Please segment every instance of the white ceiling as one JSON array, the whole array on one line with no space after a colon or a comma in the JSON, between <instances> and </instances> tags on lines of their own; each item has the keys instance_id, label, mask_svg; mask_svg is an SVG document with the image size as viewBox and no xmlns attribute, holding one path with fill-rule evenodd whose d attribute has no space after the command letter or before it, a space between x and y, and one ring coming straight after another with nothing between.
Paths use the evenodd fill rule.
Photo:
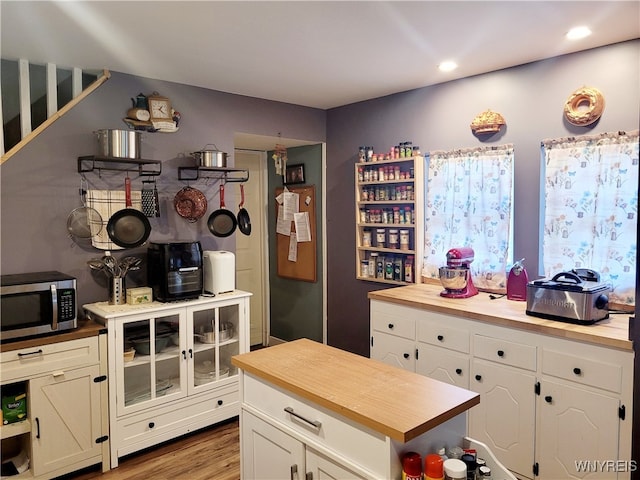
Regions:
<instances>
[{"instance_id":1,"label":"white ceiling","mask_svg":"<svg viewBox=\"0 0 640 480\"><path fill-rule=\"evenodd\" d=\"M253 1L72 1L52 2L2 0L0 4L2 59L26 58L33 63L54 63L63 67L116 71L249 96L326 109L586 49L640 37L640 1L630 1L334 1ZM585 24L595 32L586 39L571 43L563 37L570 27ZM436 67L444 59L454 59L461 67L453 73L440 73Z\"/></svg>"}]
</instances>

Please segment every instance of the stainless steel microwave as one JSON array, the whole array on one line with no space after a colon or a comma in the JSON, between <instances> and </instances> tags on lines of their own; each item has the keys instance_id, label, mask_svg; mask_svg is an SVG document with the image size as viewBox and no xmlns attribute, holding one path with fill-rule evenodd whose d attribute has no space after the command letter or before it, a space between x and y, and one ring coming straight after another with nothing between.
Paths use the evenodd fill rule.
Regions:
<instances>
[{"instance_id":1,"label":"stainless steel microwave","mask_svg":"<svg viewBox=\"0 0 640 480\"><path fill-rule=\"evenodd\" d=\"M37 335L50 334L72 329L77 327L77 310L76 279L65 274L55 271L0 275L0 336L2 341L20 339Z\"/></svg>"}]
</instances>

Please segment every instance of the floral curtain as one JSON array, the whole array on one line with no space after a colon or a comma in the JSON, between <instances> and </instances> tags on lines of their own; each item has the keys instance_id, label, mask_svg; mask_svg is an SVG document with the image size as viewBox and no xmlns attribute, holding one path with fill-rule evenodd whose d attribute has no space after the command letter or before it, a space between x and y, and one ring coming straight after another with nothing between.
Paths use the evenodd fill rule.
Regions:
<instances>
[{"instance_id":1,"label":"floral curtain","mask_svg":"<svg viewBox=\"0 0 640 480\"><path fill-rule=\"evenodd\" d=\"M546 140L542 142L545 165L543 257L544 277L551 277L557 273L575 268L589 268L600 273L601 281L610 283L613 291L609 296L612 303L631 304L635 303L635 270L637 249L636 240L638 196L639 131L608 133L596 136Z\"/></svg>"},{"instance_id":2,"label":"floral curtain","mask_svg":"<svg viewBox=\"0 0 640 480\"><path fill-rule=\"evenodd\" d=\"M438 279L438 269L446 264L446 252L453 247L471 246L474 250L475 257L471 270L475 287L491 290L503 290L506 286L506 266L512 259L512 207L514 150L512 145L504 145L471 149L429 153L425 206L425 243L422 275L423 279Z\"/></svg>"}]
</instances>

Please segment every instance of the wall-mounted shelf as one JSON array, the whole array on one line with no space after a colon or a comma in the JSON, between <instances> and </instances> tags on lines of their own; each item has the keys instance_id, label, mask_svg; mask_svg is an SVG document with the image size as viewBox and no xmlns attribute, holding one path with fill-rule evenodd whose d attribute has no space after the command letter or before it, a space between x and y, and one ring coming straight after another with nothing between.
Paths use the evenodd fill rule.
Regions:
<instances>
[{"instance_id":1,"label":"wall-mounted shelf","mask_svg":"<svg viewBox=\"0 0 640 480\"><path fill-rule=\"evenodd\" d=\"M160 176L162 169L162 162L158 160L134 159L114 157L107 157L91 155L78 157L78 173L85 173L104 170L130 172L136 172L141 176Z\"/></svg>"},{"instance_id":2,"label":"wall-mounted shelf","mask_svg":"<svg viewBox=\"0 0 640 480\"><path fill-rule=\"evenodd\" d=\"M197 180L200 178L208 178L220 180L224 180L227 182L236 182L240 183L249 181L249 170L220 167L188 166L184 166L182 167L178 167L178 176L179 180Z\"/></svg>"}]
</instances>

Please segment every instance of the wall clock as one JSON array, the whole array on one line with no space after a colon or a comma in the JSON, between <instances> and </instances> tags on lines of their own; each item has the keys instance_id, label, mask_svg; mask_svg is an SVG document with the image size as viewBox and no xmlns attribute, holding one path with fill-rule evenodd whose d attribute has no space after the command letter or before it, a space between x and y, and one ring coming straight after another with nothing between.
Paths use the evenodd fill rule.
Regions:
<instances>
[{"instance_id":1,"label":"wall clock","mask_svg":"<svg viewBox=\"0 0 640 480\"><path fill-rule=\"evenodd\" d=\"M168 98L157 95L155 91L153 95L148 97L148 102L150 117L150 121L172 121L171 103Z\"/></svg>"}]
</instances>

